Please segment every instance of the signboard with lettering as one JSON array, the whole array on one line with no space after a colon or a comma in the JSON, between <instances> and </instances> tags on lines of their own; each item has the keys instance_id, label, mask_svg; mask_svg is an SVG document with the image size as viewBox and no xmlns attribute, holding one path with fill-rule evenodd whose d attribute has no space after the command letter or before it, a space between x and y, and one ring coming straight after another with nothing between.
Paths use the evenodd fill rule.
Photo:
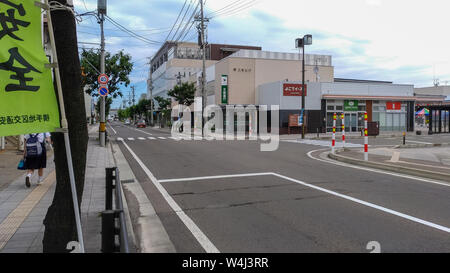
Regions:
<instances>
[{"instance_id":1,"label":"signboard with lettering","mask_svg":"<svg viewBox=\"0 0 450 273\"><path fill-rule=\"evenodd\" d=\"M299 114L290 114L289 117L289 125L287 126L291 127L295 127L299 126Z\"/></svg>"},{"instance_id":2,"label":"signboard with lettering","mask_svg":"<svg viewBox=\"0 0 450 273\"><path fill-rule=\"evenodd\" d=\"M226 75L222 75L221 78L221 103L224 104L228 104L228 76Z\"/></svg>"},{"instance_id":3,"label":"signboard with lettering","mask_svg":"<svg viewBox=\"0 0 450 273\"><path fill-rule=\"evenodd\" d=\"M287 83L283 83L283 96L302 96L302 92L303 88L302 89L302 84L295 84ZM307 94L307 85L305 85L305 97Z\"/></svg>"},{"instance_id":4,"label":"signboard with lettering","mask_svg":"<svg viewBox=\"0 0 450 273\"><path fill-rule=\"evenodd\" d=\"M42 45L41 34L41 8L35 5L35 0L0 0L0 136L17 135L30 133L51 132L60 127L59 112L56 95L54 90L51 69Z\"/></svg>"},{"instance_id":5,"label":"signboard with lettering","mask_svg":"<svg viewBox=\"0 0 450 273\"><path fill-rule=\"evenodd\" d=\"M401 111L401 102L399 102L387 101L386 104L386 112L396 112Z\"/></svg>"},{"instance_id":6,"label":"signboard with lettering","mask_svg":"<svg viewBox=\"0 0 450 273\"><path fill-rule=\"evenodd\" d=\"M344 103L344 111L358 111L358 100L345 100Z\"/></svg>"}]
</instances>

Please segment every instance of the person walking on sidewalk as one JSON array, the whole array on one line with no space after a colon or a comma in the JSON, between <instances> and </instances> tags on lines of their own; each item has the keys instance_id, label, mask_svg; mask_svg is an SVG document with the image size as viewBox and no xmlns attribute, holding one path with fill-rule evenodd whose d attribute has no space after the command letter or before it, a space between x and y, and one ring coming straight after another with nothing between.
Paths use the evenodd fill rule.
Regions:
<instances>
[{"instance_id":1,"label":"person walking on sidewalk","mask_svg":"<svg viewBox=\"0 0 450 273\"><path fill-rule=\"evenodd\" d=\"M24 149L25 167L27 170L27 174L25 180L26 187L31 187L30 181L35 169L38 169L38 178L37 185L41 184L43 177L43 170L46 166L47 161L45 140L51 145L50 133L46 133L30 134L25 135Z\"/></svg>"}]
</instances>

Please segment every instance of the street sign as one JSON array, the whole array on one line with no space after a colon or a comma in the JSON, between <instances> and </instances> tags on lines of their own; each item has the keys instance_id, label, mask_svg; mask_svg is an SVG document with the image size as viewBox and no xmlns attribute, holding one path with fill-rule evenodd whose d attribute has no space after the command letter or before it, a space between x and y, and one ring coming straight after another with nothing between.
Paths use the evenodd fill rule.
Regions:
<instances>
[{"instance_id":1,"label":"street sign","mask_svg":"<svg viewBox=\"0 0 450 273\"><path fill-rule=\"evenodd\" d=\"M99 92L100 96L107 96L109 93L109 91L107 87L106 86L102 86L99 88Z\"/></svg>"},{"instance_id":2,"label":"street sign","mask_svg":"<svg viewBox=\"0 0 450 273\"><path fill-rule=\"evenodd\" d=\"M100 74L98 78L98 83L102 85L103 84L107 84L109 80L109 77L105 74Z\"/></svg>"}]
</instances>

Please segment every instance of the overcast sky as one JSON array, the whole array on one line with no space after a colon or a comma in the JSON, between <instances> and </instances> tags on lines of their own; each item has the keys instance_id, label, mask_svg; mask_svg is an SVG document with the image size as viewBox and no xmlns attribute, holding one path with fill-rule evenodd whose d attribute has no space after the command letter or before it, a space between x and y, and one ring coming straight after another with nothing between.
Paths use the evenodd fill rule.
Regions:
<instances>
[{"instance_id":1,"label":"overcast sky","mask_svg":"<svg viewBox=\"0 0 450 273\"><path fill-rule=\"evenodd\" d=\"M450 35L448 31L449 21L450 1L444 0L294 0L205 0L205 14L211 18L208 27L208 42L262 46L263 50L286 52L298 52L294 46L294 39L308 33L313 35L313 45L306 47L306 53L325 54L332 55L335 77L391 81L401 84L413 84L418 87L431 86L434 78L439 78L441 85L450 84ZM146 91L146 81L148 73L147 58L152 56L167 37L184 4L185 0L108 0L108 15L123 26L152 41L150 43L141 41L118 29L109 22L105 22L106 49L114 53L122 49L132 55L135 68L131 76L132 84L136 86L136 98ZM99 43L99 26L95 18L83 17L83 21L77 27L79 42ZM170 35L170 40L178 28L175 38L181 33L199 0L186 0L186 4L179 20L185 15L186 7L190 6L179 29L176 25ZM73 0L77 13L96 10L97 0ZM196 41L195 24L186 35L181 35L187 40ZM115 100L113 107L120 107L120 100ZM87 48L98 46L89 44L79 44ZM128 94L129 87L123 87L124 94Z\"/></svg>"}]
</instances>

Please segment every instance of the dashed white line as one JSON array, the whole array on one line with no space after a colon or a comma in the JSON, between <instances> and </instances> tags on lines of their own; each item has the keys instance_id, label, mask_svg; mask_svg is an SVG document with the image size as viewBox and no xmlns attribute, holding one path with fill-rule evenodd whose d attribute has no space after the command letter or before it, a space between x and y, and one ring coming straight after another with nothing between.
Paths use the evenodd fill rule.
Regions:
<instances>
[{"instance_id":1,"label":"dashed white line","mask_svg":"<svg viewBox=\"0 0 450 273\"><path fill-rule=\"evenodd\" d=\"M139 140L147 140L143 137L138 137Z\"/></svg>"},{"instance_id":2,"label":"dashed white line","mask_svg":"<svg viewBox=\"0 0 450 273\"><path fill-rule=\"evenodd\" d=\"M136 139L130 137L129 139L128 137L128 140L133 141Z\"/></svg>"},{"instance_id":3,"label":"dashed white line","mask_svg":"<svg viewBox=\"0 0 450 273\"><path fill-rule=\"evenodd\" d=\"M157 137L160 139L167 139L164 137Z\"/></svg>"},{"instance_id":4,"label":"dashed white line","mask_svg":"<svg viewBox=\"0 0 450 273\"><path fill-rule=\"evenodd\" d=\"M157 138L154 137L148 137L149 140L153 140Z\"/></svg>"}]
</instances>

